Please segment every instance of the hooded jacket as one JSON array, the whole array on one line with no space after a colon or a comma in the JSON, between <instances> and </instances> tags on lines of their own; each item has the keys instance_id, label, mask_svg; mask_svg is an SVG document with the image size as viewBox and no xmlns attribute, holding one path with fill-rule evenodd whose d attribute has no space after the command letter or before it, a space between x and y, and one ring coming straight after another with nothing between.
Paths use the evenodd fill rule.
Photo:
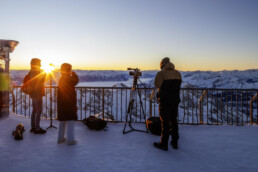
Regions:
<instances>
[{"instance_id":1,"label":"hooded jacket","mask_svg":"<svg viewBox=\"0 0 258 172\"><path fill-rule=\"evenodd\" d=\"M77 108L76 104L77 100L76 96L75 85L77 85L79 81L79 79L76 73L72 72L72 76L68 75L62 75L60 79L58 84L57 103L58 120L60 121L77 120Z\"/></svg>"},{"instance_id":2,"label":"hooded jacket","mask_svg":"<svg viewBox=\"0 0 258 172\"><path fill-rule=\"evenodd\" d=\"M181 75L179 71L175 70L175 65L170 62L168 62L157 74L154 81L154 85L158 88L158 92L157 96L159 99L160 103L166 104L177 103L177 105L180 101L180 89L182 80Z\"/></svg>"},{"instance_id":3,"label":"hooded jacket","mask_svg":"<svg viewBox=\"0 0 258 172\"><path fill-rule=\"evenodd\" d=\"M30 79L30 83L32 87L33 90L32 91L30 95L31 98L39 98L45 96L45 88L46 74L41 70L33 70L32 68L28 74Z\"/></svg>"}]
</instances>

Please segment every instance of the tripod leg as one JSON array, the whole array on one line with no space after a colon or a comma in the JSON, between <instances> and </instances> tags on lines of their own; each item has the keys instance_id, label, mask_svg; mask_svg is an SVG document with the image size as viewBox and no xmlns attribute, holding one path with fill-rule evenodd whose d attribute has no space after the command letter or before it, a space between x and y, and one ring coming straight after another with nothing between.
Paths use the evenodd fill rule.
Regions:
<instances>
[{"instance_id":1,"label":"tripod leg","mask_svg":"<svg viewBox=\"0 0 258 172\"><path fill-rule=\"evenodd\" d=\"M130 132L134 129L133 128L131 125L131 118L132 120L131 116L132 114L134 101L135 91L133 90L130 94L130 102L129 100L128 110L126 116L125 123L123 131L123 134ZM128 131L126 131L125 132L126 128L128 122L130 128L132 129ZM129 119L128 121L128 117L129 115Z\"/></svg>"},{"instance_id":2,"label":"tripod leg","mask_svg":"<svg viewBox=\"0 0 258 172\"><path fill-rule=\"evenodd\" d=\"M131 122L131 115L133 103L133 94L131 91L130 98L130 99L127 112L125 120L125 126L124 124L123 134L127 133L125 131L128 121L128 114L130 114L130 120ZM130 122L128 123L130 124Z\"/></svg>"},{"instance_id":3,"label":"tripod leg","mask_svg":"<svg viewBox=\"0 0 258 172\"><path fill-rule=\"evenodd\" d=\"M146 130L147 133L148 131L148 129L146 123L146 115L144 110L143 107L142 99L140 90L139 89L137 84L137 87L135 88L137 88L140 101L140 111L142 111L144 119Z\"/></svg>"},{"instance_id":4,"label":"tripod leg","mask_svg":"<svg viewBox=\"0 0 258 172\"><path fill-rule=\"evenodd\" d=\"M123 134L125 134L126 125L127 125L128 114L127 112L126 117L123 131Z\"/></svg>"},{"instance_id":5,"label":"tripod leg","mask_svg":"<svg viewBox=\"0 0 258 172\"><path fill-rule=\"evenodd\" d=\"M132 91L130 97L129 105L128 110L126 115L126 119L124 127L123 134L125 134L133 131L144 132L148 132L147 127L145 123L146 129L147 131L137 129L133 128L132 123L131 125L132 119L132 117L134 105L135 102L133 101L136 100L137 92L138 90L138 94L140 99L140 111L142 111L144 115L144 120L146 124L146 122L146 116L144 112L143 106L142 104L141 95L137 86L136 84L136 87ZM131 130L125 131L127 123L130 128L130 129ZM128 114L129 116L129 122L128 119ZM137 117L137 114L136 115Z\"/></svg>"},{"instance_id":6,"label":"tripod leg","mask_svg":"<svg viewBox=\"0 0 258 172\"><path fill-rule=\"evenodd\" d=\"M57 129L58 128L52 125L53 124L52 121L52 115L50 113L50 126L46 129L53 128Z\"/></svg>"}]
</instances>

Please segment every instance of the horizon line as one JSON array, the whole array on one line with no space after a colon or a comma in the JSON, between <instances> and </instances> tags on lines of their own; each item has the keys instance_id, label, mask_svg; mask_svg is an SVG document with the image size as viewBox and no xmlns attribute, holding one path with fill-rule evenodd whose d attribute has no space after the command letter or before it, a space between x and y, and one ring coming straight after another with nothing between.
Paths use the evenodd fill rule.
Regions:
<instances>
[{"instance_id":1,"label":"horizon line","mask_svg":"<svg viewBox=\"0 0 258 172\"><path fill-rule=\"evenodd\" d=\"M195 72L199 71L204 72L214 72L229 71L243 71L254 70L258 70L258 67L257 69L251 68L249 69L242 69L244 70L238 69L234 69L230 70L226 69L222 70L179 70L177 71L186 72ZM126 70L110 69L72 69L74 70L89 71L129 71L131 70ZM160 69L149 69L147 70L140 70L143 71L160 71ZM29 69L10 69L10 71L13 70L31 70ZM54 69L57 70L61 70L59 69Z\"/></svg>"}]
</instances>

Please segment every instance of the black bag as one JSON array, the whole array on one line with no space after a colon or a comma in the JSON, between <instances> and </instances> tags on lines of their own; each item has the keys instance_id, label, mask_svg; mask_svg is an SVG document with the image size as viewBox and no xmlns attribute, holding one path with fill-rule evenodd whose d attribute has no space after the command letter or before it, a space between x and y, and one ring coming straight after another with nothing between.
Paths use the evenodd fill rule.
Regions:
<instances>
[{"instance_id":1,"label":"black bag","mask_svg":"<svg viewBox=\"0 0 258 172\"><path fill-rule=\"evenodd\" d=\"M23 133L25 130L23 124L18 124L15 131L13 131L12 135L13 135L15 140L22 140L23 138Z\"/></svg>"},{"instance_id":2,"label":"black bag","mask_svg":"<svg viewBox=\"0 0 258 172\"><path fill-rule=\"evenodd\" d=\"M159 117L151 117L147 119L146 124L148 129L151 133L155 135L159 135L160 137L161 133L161 122Z\"/></svg>"},{"instance_id":3,"label":"black bag","mask_svg":"<svg viewBox=\"0 0 258 172\"><path fill-rule=\"evenodd\" d=\"M90 129L101 130L105 128L107 124L107 122L94 116L90 116L87 118L83 119L83 123Z\"/></svg>"}]
</instances>

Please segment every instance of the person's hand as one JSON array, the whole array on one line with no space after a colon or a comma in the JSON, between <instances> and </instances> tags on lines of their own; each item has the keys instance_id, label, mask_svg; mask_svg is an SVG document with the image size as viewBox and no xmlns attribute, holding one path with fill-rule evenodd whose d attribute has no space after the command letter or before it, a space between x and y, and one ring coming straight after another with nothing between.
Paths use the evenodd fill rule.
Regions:
<instances>
[{"instance_id":1,"label":"person's hand","mask_svg":"<svg viewBox=\"0 0 258 172\"><path fill-rule=\"evenodd\" d=\"M71 71L71 76L77 76L77 74L73 71Z\"/></svg>"}]
</instances>

